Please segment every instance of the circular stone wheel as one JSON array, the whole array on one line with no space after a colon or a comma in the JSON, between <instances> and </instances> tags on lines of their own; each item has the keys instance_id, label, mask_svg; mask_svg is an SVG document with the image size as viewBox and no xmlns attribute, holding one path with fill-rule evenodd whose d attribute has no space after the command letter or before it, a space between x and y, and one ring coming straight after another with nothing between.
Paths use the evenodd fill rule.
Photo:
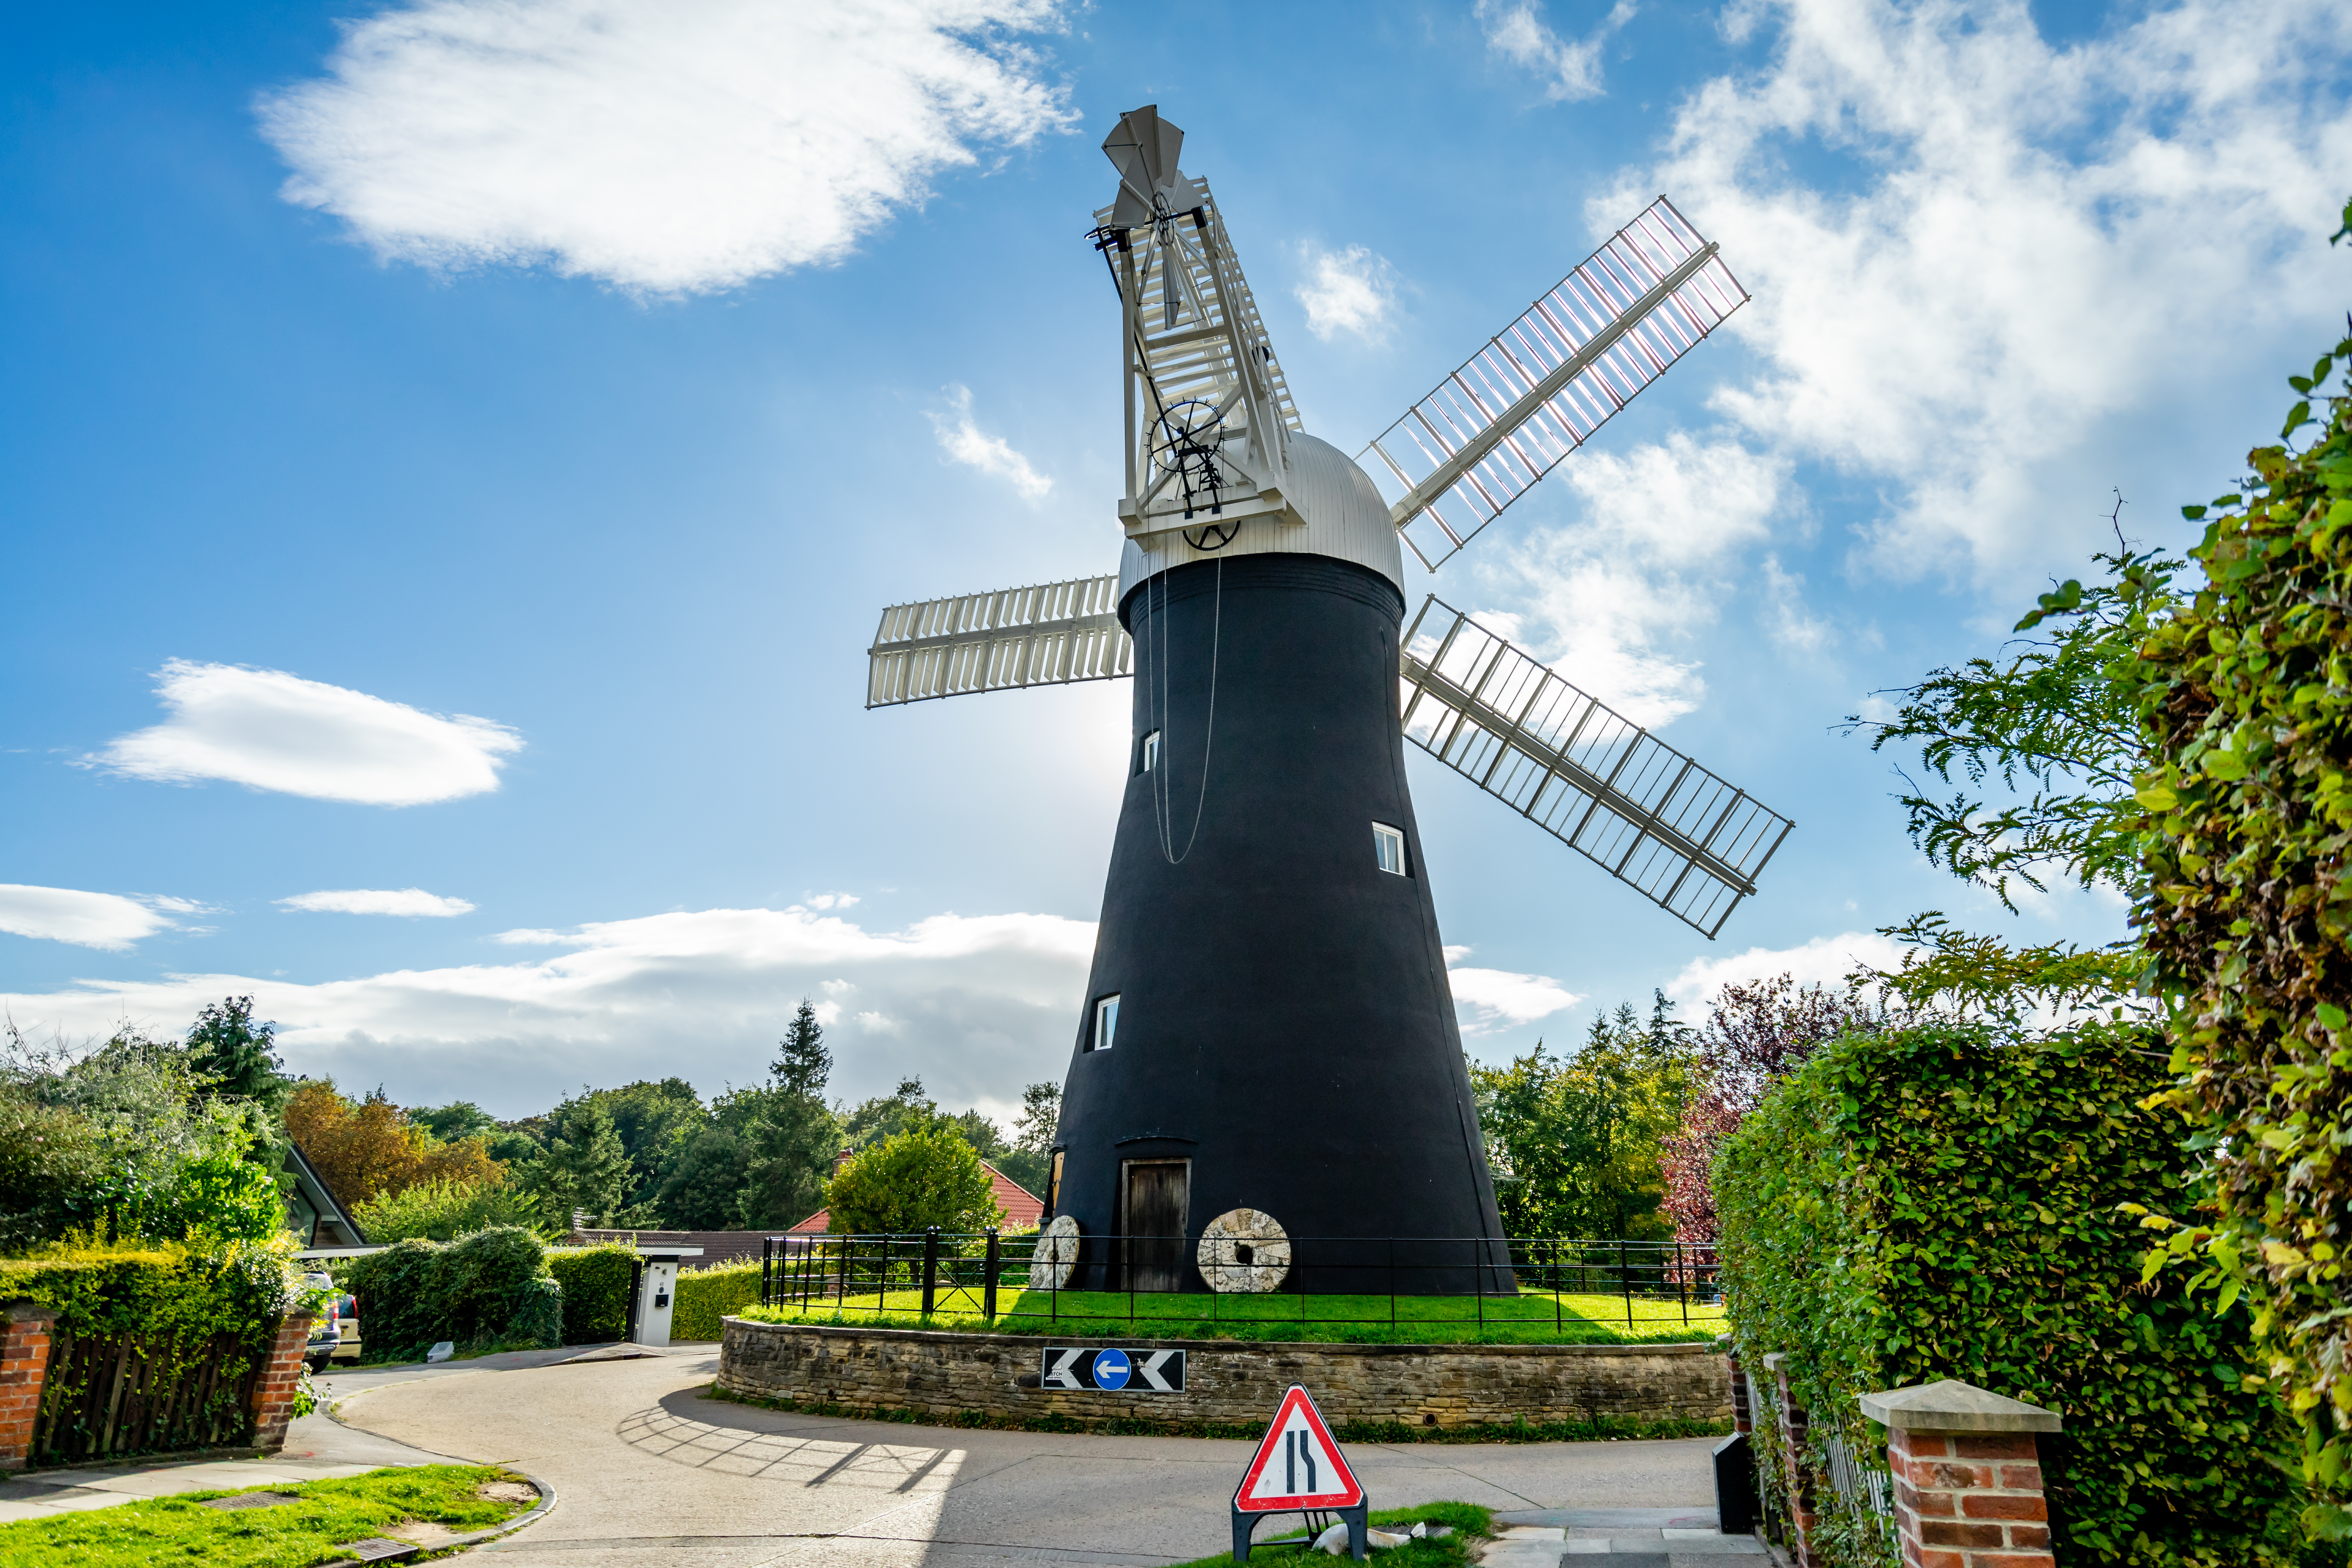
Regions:
<instances>
[{"instance_id":1,"label":"circular stone wheel","mask_svg":"<svg viewBox=\"0 0 2352 1568\"><path fill-rule=\"evenodd\" d=\"M1065 1215L1056 1216L1040 1232L1030 1266L1029 1288L1035 1289L1058 1289L1066 1288L1077 1259L1080 1243L1080 1227L1074 1216Z\"/></svg>"},{"instance_id":2,"label":"circular stone wheel","mask_svg":"<svg viewBox=\"0 0 2352 1568\"><path fill-rule=\"evenodd\" d=\"M1265 1293L1278 1289L1286 1277L1291 1259L1290 1241L1281 1225L1270 1215L1249 1208L1236 1208L1214 1218L1204 1228L1196 1256L1200 1273L1212 1290L1221 1293Z\"/></svg>"}]
</instances>

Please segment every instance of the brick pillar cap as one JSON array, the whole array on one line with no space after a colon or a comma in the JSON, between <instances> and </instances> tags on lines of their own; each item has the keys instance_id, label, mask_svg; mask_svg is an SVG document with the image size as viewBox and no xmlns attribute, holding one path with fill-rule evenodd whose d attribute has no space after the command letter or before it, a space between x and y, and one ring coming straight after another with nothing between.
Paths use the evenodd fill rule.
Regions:
<instances>
[{"instance_id":1,"label":"brick pillar cap","mask_svg":"<svg viewBox=\"0 0 2352 1568\"><path fill-rule=\"evenodd\" d=\"M37 1303L29 1298L18 1297L0 1301L0 1321L10 1322L54 1322L58 1314L57 1309Z\"/></svg>"},{"instance_id":2,"label":"brick pillar cap","mask_svg":"<svg viewBox=\"0 0 2352 1568\"><path fill-rule=\"evenodd\" d=\"M2057 1412L2000 1395L1961 1381L1944 1381L1860 1395L1858 1403L1865 1417L1892 1428L1927 1432L2058 1432L2063 1420Z\"/></svg>"},{"instance_id":3,"label":"brick pillar cap","mask_svg":"<svg viewBox=\"0 0 2352 1568\"><path fill-rule=\"evenodd\" d=\"M1768 1353L1762 1357L1762 1363L1767 1371L1778 1373L1789 1359L1789 1352L1777 1352Z\"/></svg>"}]
</instances>

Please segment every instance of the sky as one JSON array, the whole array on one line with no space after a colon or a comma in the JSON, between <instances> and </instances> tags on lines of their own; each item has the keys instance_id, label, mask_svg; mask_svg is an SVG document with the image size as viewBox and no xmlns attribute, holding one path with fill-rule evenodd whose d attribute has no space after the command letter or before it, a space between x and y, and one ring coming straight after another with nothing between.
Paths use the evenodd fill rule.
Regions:
<instances>
[{"instance_id":1,"label":"sky","mask_svg":"<svg viewBox=\"0 0 2352 1568\"><path fill-rule=\"evenodd\" d=\"M1057 0L437 0L394 5L13 6L0 79L0 1007L31 1040L180 1034L205 1001L250 994L293 1070L417 1104L463 1098L518 1117L591 1085L681 1075L708 1093L761 1079L795 1003L814 1000L852 1100L916 1074L942 1103L1005 1114L1068 1064L1125 766L1129 693L1116 681L865 710L865 652L885 604L1114 571L1120 428L1116 301L1085 234L1116 179L1098 145L1123 110L1156 102L1213 189L1309 431L1352 453L1662 191L1721 252L1753 300L1433 579L1409 564L1409 598L1437 592L1796 822L1759 887L1712 943L1415 751L1407 763L1467 1048L1496 1063L1663 989L1692 1016L1726 980L1892 960L1884 928L1927 910L2025 941L2108 942L2126 929L2115 892L2061 889L2016 913L1930 867L1904 838L1895 758L1840 729L1931 668L1993 650L2050 579L2083 574L2114 510L2142 544L2188 542L2179 510L2233 481L2352 304L2352 250L2326 243L2352 183L2352 8L2223 0L2117 5L1802 0L1390 0L1170 7Z\"/></svg>"}]
</instances>

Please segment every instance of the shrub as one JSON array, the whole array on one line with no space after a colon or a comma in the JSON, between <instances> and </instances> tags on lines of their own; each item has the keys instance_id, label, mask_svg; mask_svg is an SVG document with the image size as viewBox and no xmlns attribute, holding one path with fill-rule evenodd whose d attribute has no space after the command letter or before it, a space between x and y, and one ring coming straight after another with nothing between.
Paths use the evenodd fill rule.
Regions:
<instances>
[{"instance_id":1,"label":"shrub","mask_svg":"<svg viewBox=\"0 0 2352 1568\"><path fill-rule=\"evenodd\" d=\"M358 1300L367 1361L417 1360L432 1344L447 1340L467 1352L551 1347L562 1338L562 1292L548 1270L543 1246L535 1235L518 1226L486 1229L447 1246L413 1237L360 1259L348 1270L347 1284Z\"/></svg>"},{"instance_id":2,"label":"shrub","mask_svg":"<svg viewBox=\"0 0 2352 1568\"><path fill-rule=\"evenodd\" d=\"M1004 1216L995 1201L992 1184L977 1152L950 1124L922 1125L894 1135L844 1163L825 1190L830 1231L842 1234L908 1234L936 1226L943 1230L968 1231L1000 1224Z\"/></svg>"},{"instance_id":3,"label":"shrub","mask_svg":"<svg viewBox=\"0 0 2352 1568\"><path fill-rule=\"evenodd\" d=\"M535 1225L539 1217L531 1199L496 1179L469 1182L436 1180L423 1182L395 1193L387 1193L355 1205L352 1214L371 1240L381 1244L415 1237L446 1242L486 1228Z\"/></svg>"},{"instance_id":4,"label":"shrub","mask_svg":"<svg viewBox=\"0 0 2352 1568\"><path fill-rule=\"evenodd\" d=\"M761 1265L756 1262L734 1262L679 1272L674 1299L671 1333L673 1340L718 1341L723 1336L723 1320L760 1302Z\"/></svg>"},{"instance_id":5,"label":"shrub","mask_svg":"<svg viewBox=\"0 0 2352 1568\"><path fill-rule=\"evenodd\" d=\"M565 1344L610 1342L623 1340L626 1331L629 1291L637 1254L635 1248L616 1242L582 1248L550 1249L546 1255L549 1268L564 1290L561 1342Z\"/></svg>"},{"instance_id":6,"label":"shrub","mask_svg":"<svg viewBox=\"0 0 2352 1568\"><path fill-rule=\"evenodd\" d=\"M2225 1565L2285 1563L2294 1488L2273 1462L2285 1418L2245 1368L2249 1328L2243 1311L2213 1317L2177 1285L2140 1286L2141 1234L2122 1204L2179 1207L2198 1178L2197 1159L2142 1100L2166 1081L2147 1031L2112 1022L2027 1039L1971 1025L1919 1026L1837 1039L1759 1104L1725 1147L1715 1170L1728 1308L1744 1363L1787 1351L1792 1394L1811 1414L1831 1560L1847 1563L1891 1561L1863 1512L1842 1506L1828 1478L1826 1439L1883 1465L1884 1433L1858 1415L1859 1393L1950 1377L2061 1411L2067 1424L2051 1479L2057 1562ZM1785 1496L1775 1441L1759 1443L1759 1461Z\"/></svg>"}]
</instances>

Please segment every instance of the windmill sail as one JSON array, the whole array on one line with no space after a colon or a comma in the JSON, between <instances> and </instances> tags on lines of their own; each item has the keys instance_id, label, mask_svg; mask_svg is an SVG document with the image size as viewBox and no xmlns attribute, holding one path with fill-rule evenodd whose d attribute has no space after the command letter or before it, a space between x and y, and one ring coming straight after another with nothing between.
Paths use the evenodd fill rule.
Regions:
<instances>
[{"instance_id":1,"label":"windmill sail","mask_svg":"<svg viewBox=\"0 0 2352 1568\"><path fill-rule=\"evenodd\" d=\"M1663 195L1369 445L1359 459L1391 504L1391 516L1423 564L1433 571L1749 297L1707 242Z\"/></svg>"},{"instance_id":2,"label":"windmill sail","mask_svg":"<svg viewBox=\"0 0 2352 1568\"><path fill-rule=\"evenodd\" d=\"M869 657L868 709L971 692L1116 678L1129 674L1133 649L1117 614L1117 576L1109 575L886 607Z\"/></svg>"},{"instance_id":3,"label":"windmill sail","mask_svg":"<svg viewBox=\"0 0 2352 1568\"><path fill-rule=\"evenodd\" d=\"M1712 940L1793 825L1432 595L1406 636L1402 666L1403 724L1407 737Z\"/></svg>"}]
</instances>

